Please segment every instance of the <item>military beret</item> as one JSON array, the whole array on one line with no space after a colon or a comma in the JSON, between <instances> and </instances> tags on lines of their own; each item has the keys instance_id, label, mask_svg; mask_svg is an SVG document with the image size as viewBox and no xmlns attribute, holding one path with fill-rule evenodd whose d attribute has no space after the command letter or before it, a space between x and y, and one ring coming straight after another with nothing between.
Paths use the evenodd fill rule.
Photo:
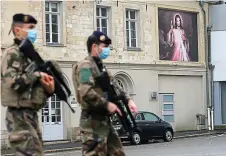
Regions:
<instances>
[{"instance_id":1,"label":"military beret","mask_svg":"<svg viewBox=\"0 0 226 156\"><path fill-rule=\"evenodd\" d=\"M19 14L15 14L13 17L13 22L17 22L31 24L37 24L37 21L33 16L20 13Z\"/></svg>"},{"instance_id":2,"label":"military beret","mask_svg":"<svg viewBox=\"0 0 226 156\"><path fill-rule=\"evenodd\" d=\"M94 31L92 35L96 37L98 42L106 44L111 44L111 40L105 33L98 31Z\"/></svg>"}]
</instances>

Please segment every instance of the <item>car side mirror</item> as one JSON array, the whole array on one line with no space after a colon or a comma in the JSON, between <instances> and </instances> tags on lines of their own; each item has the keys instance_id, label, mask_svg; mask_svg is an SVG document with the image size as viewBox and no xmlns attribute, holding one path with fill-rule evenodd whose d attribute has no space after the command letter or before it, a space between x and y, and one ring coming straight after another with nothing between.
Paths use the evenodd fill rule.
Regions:
<instances>
[{"instance_id":1,"label":"car side mirror","mask_svg":"<svg viewBox=\"0 0 226 156\"><path fill-rule=\"evenodd\" d=\"M161 123L163 121L159 118L158 122Z\"/></svg>"}]
</instances>

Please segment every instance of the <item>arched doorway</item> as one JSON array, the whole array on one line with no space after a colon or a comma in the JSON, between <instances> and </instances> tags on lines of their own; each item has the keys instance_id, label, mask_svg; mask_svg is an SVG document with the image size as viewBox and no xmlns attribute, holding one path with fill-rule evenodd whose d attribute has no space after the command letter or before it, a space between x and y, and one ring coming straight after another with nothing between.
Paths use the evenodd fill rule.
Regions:
<instances>
[{"instance_id":1,"label":"arched doorway","mask_svg":"<svg viewBox=\"0 0 226 156\"><path fill-rule=\"evenodd\" d=\"M119 85L119 87L120 85L122 89L126 92L132 97L135 95L134 91L135 89L134 84L131 77L130 76L130 75L124 72L117 72L114 76L114 77L117 81Z\"/></svg>"},{"instance_id":2,"label":"arched doorway","mask_svg":"<svg viewBox=\"0 0 226 156\"><path fill-rule=\"evenodd\" d=\"M42 136L44 141L50 141L59 140L63 140L64 138L64 129L62 105L63 102L59 100L59 99L54 93L54 95L47 99L46 104L43 108L42 111ZM65 82L66 82L69 84L69 82L67 78L65 74L64 76Z\"/></svg>"}]
</instances>

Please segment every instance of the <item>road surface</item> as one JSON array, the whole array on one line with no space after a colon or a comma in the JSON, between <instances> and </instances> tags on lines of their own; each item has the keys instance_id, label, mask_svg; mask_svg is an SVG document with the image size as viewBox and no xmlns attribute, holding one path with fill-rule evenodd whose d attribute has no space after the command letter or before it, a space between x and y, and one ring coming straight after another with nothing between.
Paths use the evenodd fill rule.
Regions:
<instances>
[{"instance_id":1,"label":"road surface","mask_svg":"<svg viewBox=\"0 0 226 156\"><path fill-rule=\"evenodd\" d=\"M139 156L137 155L146 156L226 156L226 134L225 134L220 135L208 136L192 138L178 139L171 141L173 142L166 143L161 141L159 142L142 145L135 146L129 145L125 145L124 147L126 154L126 156ZM51 153L45 155L48 156L81 156L81 151L69 151L67 152Z\"/></svg>"}]
</instances>

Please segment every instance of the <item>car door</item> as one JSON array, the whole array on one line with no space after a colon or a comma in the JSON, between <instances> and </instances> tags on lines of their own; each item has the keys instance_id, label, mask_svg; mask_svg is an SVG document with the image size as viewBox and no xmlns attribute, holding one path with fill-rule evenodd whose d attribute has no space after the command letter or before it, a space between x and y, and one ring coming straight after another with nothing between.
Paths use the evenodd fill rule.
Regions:
<instances>
[{"instance_id":1,"label":"car door","mask_svg":"<svg viewBox=\"0 0 226 156\"><path fill-rule=\"evenodd\" d=\"M158 136L162 136L164 133L164 127L165 127L163 122L162 121L156 114L152 113L151 114L156 117L154 118L156 119L152 119L157 121L155 121L153 126L155 127L156 131L155 135Z\"/></svg>"},{"instance_id":2,"label":"car door","mask_svg":"<svg viewBox=\"0 0 226 156\"><path fill-rule=\"evenodd\" d=\"M154 114L149 112L144 112L143 114L145 122L146 122L147 130L147 132L146 132L149 137L161 136L162 130L163 132L164 126L159 122L159 118Z\"/></svg>"},{"instance_id":3,"label":"car door","mask_svg":"<svg viewBox=\"0 0 226 156\"><path fill-rule=\"evenodd\" d=\"M145 118L143 111L142 113L141 113L143 118L142 123L142 134L145 138L149 138L153 135L150 135L153 133L150 133L150 128L151 124L147 117Z\"/></svg>"},{"instance_id":4,"label":"car door","mask_svg":"<svg viewBox=\"0 0 226 156\"><path fill-rule=\"evenodd\" d=\"M147 130L146 131L147 126L146 128L146 122L145 121L142 113L138 113L135 117L135 122L136 120L137 127L140 132L140 134L143 139L144 136L145 138L147 134L145 134Z\"/></svg>"}]
</instances>

